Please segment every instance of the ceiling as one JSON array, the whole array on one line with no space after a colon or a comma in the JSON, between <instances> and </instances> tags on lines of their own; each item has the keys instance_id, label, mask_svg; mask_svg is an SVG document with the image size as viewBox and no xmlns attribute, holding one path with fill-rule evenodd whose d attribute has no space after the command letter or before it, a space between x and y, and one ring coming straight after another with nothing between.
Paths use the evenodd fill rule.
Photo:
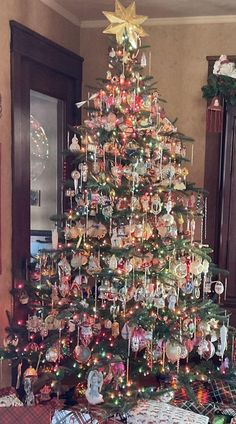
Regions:
<instances>
[{"instance_id":1,"label":"ceiling","mask_svg":"<svg viewBox=\"0 0 236 424\"><path fill-rule=\"evenodd\" d=\"M137 14L147 15L150 18L181 18L185 17L224 16L236 15L236 0L136 0L136 8ZM103 20L105 18L101 11L114 11L115 7L115 0L41 0L56 11L72 21L79 23L84 21ZM131 3L131 0L121 0L122 4L126 6Z\"/></svg>"}]
</instances>

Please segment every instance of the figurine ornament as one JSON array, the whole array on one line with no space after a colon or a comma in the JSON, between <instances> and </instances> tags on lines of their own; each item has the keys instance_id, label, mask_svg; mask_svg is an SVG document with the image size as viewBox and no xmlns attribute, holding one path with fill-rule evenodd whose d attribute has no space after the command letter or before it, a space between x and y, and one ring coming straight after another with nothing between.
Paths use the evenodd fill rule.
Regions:
<instances>
[{"instance_id":1,"label":"figurine ornament","mask_svg":"<svg viewBox=\"0 0 236 424\"><path fill-rule=\"evenodd\" d=\"M103 396L100 392L102 388L103 384L103 377L102 373L96 370L93 370L89 372L87 383L87 389L85 393L86 398L90 404L94 405L99 404L104 402Z\"/></svg>"}]
</instances>

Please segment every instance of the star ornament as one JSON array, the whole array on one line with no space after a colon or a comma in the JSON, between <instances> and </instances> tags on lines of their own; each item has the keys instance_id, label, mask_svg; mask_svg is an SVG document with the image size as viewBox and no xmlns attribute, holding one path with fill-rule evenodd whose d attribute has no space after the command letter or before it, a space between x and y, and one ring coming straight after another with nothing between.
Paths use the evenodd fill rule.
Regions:
<instances>
[{"instance_id":1,"label":"star ornament","mask_svg":"<svg viewBox=\"0 0 236 424\"><path fill-rule=\"evenodd\" d=\"M148 35L141 26L142 23L147 20L147 16L136 15L136 6L134 1L126 8L117 0L116 0L115 5L115 12L108 12L104 11L103 13L110 22L110 25L102 32L108 34L114 34L118 43L121 44L124 42L124 36L127 35L128 39L131 44L133 48L137 48L138 44L138 40L140 37L144 37Z\"/></svg>"}]
</instances>

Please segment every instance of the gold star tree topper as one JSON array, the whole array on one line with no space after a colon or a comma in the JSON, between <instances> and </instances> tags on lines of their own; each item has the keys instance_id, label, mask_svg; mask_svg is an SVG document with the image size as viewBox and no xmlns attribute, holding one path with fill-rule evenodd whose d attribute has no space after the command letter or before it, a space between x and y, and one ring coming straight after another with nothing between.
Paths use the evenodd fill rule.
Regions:
<instances>
[{"instance_id":1,"label":"gold star tree topper","mask_svg":"<svg viewBox=\"0 0 236 424\"><path fill-rule=\"evenodd\" d=\"M103 13L110 22L110 25L102 32L109 34L114 34L118 43L122 44L124 40L124 36L127 35L128 39L131 43L132 47L137 48L138 44L138 40L140 37L144 37L148 35L140 25L147 19L148 16L136 15L136 6L134 1L126 8L117 0L116 0L115 5L115 12L110 12L104 11Z\"/></svg>"}]
</instances>

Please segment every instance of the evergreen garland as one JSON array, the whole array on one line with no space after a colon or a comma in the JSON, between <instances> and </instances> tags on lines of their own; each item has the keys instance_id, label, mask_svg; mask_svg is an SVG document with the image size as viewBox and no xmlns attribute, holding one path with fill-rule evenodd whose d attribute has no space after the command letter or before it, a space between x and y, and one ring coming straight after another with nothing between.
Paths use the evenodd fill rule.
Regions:
<instances>
[{"instance_id":1,"label":"evergreen garland","mask_svg":"<svg viewBox=\"0 0 236 424\"><path fill-rule=\"evenodd\" d=\"M203 96L207 101L211 101L215 96L219 96L224 99L224 101L231 105L236 105L236 81L235 79L228 76L211 74L208 78L208 84L202 87Z\"/></svg>"}]
</instances>

